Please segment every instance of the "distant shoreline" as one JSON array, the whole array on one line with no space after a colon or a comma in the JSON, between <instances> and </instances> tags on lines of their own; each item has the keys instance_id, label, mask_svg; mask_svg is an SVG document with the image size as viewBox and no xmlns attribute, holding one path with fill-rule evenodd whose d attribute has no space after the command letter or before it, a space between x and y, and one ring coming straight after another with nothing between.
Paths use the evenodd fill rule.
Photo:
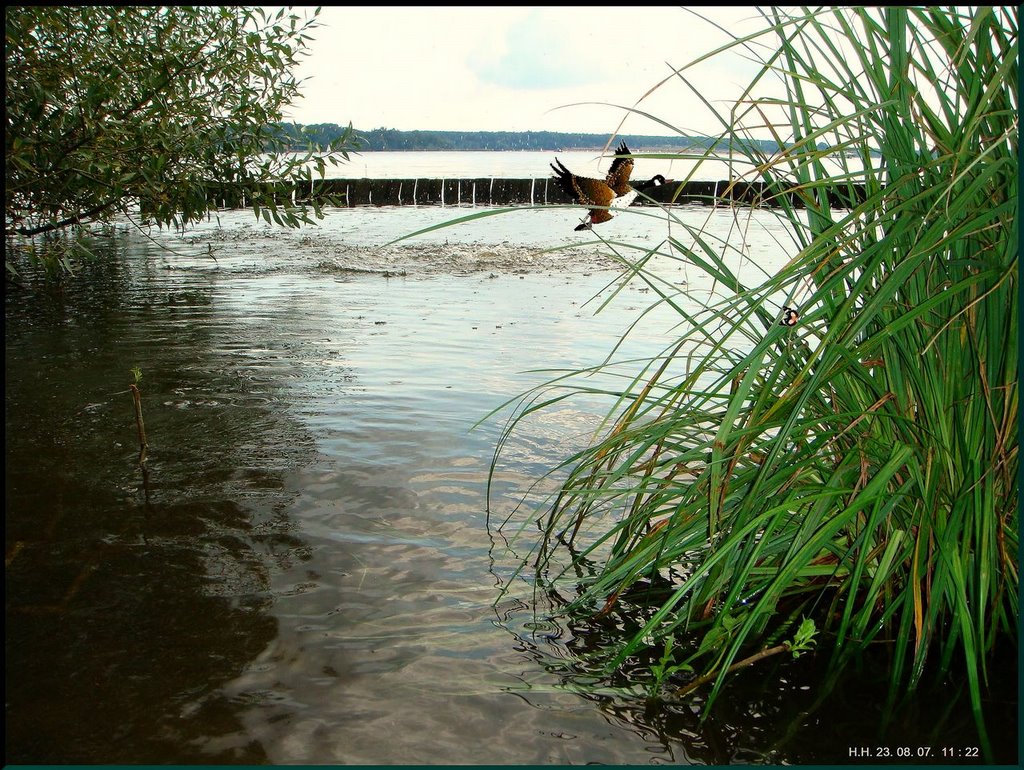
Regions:
<instances>
[{"instance_id":1,"label":"distant shoreline","mask_svg":"<svg viewBox=\"0 0 1024 770\"><path fill-rule=\"evenodd\" d=\"M578 151L603 151L612 143L625 142L633 152L649 152L714 151L720 154L729 152L730 142L720 138L704 136L668 136L625 134L620 135L539 131L512 132L490 131L402 131L395 129L378 128L370 130L353 129L360 152L389 151L494 151L498 152L531 151L553 152ZM273 127L296 150L314 147L326 148L349 131L349 127L331 123L305 125L292 123L280 123ZM732 148L754 149L769 154L777 153L781 148L775 140L750 139L731 143Z\"/></svg>"},{"instance_id":2,"label":"distant shoreline","mask_svg":"<svg viewBox=\"0 0 1024 770\"><path fill-rule=\"evenodd\" d=\"M532 148L515 150L488 148L396 148L392 149L370 148L360 148L359 153L388 152L490 152L498 153L519 152L592 152L599 153L609 149L603 146L585 147L581 146L550 148ZM662 147L643 145L630 146L631 151L640 152L679 152L684 151L705 152L707 148L699 147ZM723 153L714 152L710 155L719 155Z\"/></svg>"}]
</instances>

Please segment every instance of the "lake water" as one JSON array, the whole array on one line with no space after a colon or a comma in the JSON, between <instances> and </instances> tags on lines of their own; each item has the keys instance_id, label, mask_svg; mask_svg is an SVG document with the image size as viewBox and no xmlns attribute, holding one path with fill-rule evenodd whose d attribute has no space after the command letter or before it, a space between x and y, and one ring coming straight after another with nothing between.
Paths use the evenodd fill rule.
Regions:
<instances>
[{"instance_id":1,"label":"lake water","mask_svg":"<svg viewBox=\"0 0 1024 770\"><path fill-rule=\"evenodd\" d=\"M468 152L422 151L395 152L383 151L352 154L349 162L328 168L327 178L363 177L368 178L432 178L481 177L514 178L546 177L551 175L550 163L557 157L571 169L583 175L604 177L610 162L610 158L602 158L600 152L571 150L557 153L534 151L512 152ZM633 179L647 179L659 172L668 178L683 179L696 163L686 160L658 160L641 158L635 161ZM728 166L725 162L710 160L694 181L712 181L728 177Z\"/></svg>"},{"instance_id":2,"label":"lake water","mask_svg":"<svg viewBox=\"0 0 1024 770\"><path fill-rule=\"evenodd\" d=\"M376 151L350 155L349 161L326 167L326 178L367 178L376 179L399 178L539 178L551 176L550 164L557 157L571 170L581 175L603 178L610 163L611 149L606 157L597 151L572 150L557 152L525 151L521 152ZM727 158L715 157L698 162L690 158L641 158L636 158L632 178L643 180L658 174L679 181L714 181L739 178L754 182L758 179L749 163L737 157L731 163ZM840 165L836 159L826 159L824 163L832 173L840 174ZM861 168L856 159L846 158L845 167L853 169Z\"/></svg>"},{"instance_id":3,"label":"lake water","mask_svg":"<svg viewBox=\"0 0 1024 770\"><path fill-rule=\"evenodd\" d=\"M97 247L109 255L56 293L35 280L6 285L7 762L19 763L494 764L845 762L859 745L976 745L968 705L956 691L915 699L880 737L881 668L862 670L817 703L820 660L778 661L736 679L710 717L700 723L694 703L656 704L628 687L589 690L578 652L597 642L594 631L547 615L526 581L512 578L524 545L509 546L493 523L552 488L532 486L550 466L584 444L610 403L596 396L563 401L525 422L499 456L488 499L489 465L509 411L489 412L561 369L599 364L654 295L634 281L600 313L594 312L619 274L610 249L573 230L579 212L559 207L490 216L393 244L394 238L479 209L420 207L333 209L320 227L292 232L262 224L246 212L228 212L184 233L122 233ZM693 206L678 214L723 239L744 222L747 247L735 266L749 276L776 270L790 256L785 233L769 211L733 216ZM652 355L670 344L678 318L661 308L644 316L616 358ZM602 226L607 238L656 246L667 235L665 217L639 209ZM704 302L715 288L668 253L654 258L653 269L690 302ZM137 465L136 427L127 386L137 365L150 450L145 476ZM1002 756L1016 756L1016 728L997 737ZM1015 703L992 705L1015 725Z\"/></svg>"}]
</instances>

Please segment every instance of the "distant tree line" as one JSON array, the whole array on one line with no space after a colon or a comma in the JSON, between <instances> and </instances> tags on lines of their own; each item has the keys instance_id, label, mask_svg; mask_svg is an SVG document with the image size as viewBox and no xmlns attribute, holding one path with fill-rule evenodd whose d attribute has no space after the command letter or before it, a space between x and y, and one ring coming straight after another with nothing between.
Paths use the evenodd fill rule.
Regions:
<instances>
[{"instance_id":1,"label":"distant tree line","mask_svg":"<svg viewBox=\"0 0 1024 770\"><path fill-rule=\"evenodd\" d=\"M403 150L496 151L553 151L579 149L603 149L608 142L609 134L571 133L540 131L513 132L507 131L405 131L382 127L369 130L355 130L355 139L359 146L359 151ZM659 136L626 134L619 136L634 150L703 150L719 144L718 150L727 149L718 138L702 136ZM279 124L275 127L284 137L290 137L296 150L328 146L352 127L328 123L303 125L293 124ZM774 140L748 140L750 147L769 153L776 152L780 147Z\"/></svg>"}]
</instances>

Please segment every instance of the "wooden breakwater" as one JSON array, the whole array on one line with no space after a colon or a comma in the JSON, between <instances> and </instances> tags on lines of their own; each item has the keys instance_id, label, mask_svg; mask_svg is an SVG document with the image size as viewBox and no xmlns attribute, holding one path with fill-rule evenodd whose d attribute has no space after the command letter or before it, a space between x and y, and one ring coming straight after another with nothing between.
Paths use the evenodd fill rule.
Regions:
<instances>
[{"instance_id":1,"label":"wooden breakwater","mask_svg":"<svg viewBox=\"0 0 1024 770\"><path fill-rule=\"evenodd\" d=\"M340 206L397 206L420 205L461 206L563 205L573 202L551 177L531 178L483 178L425 179L330 179L295 185L266 185L261 195L272 197L276 203L301 203L315 198L330 199ZM779 206L785 201L796 207L805 207L809 193L796 187L771 186L763 182L720 181L669 182L643 191L650 201L639 195L636 204L738 204L754 206ZM247 208L253 202L237 188L226 185L211 184L208 195L219 209ZM826 192L832 208L850 208L865 199L864 185L836 185Z\"/></svg>"}]
</instances>

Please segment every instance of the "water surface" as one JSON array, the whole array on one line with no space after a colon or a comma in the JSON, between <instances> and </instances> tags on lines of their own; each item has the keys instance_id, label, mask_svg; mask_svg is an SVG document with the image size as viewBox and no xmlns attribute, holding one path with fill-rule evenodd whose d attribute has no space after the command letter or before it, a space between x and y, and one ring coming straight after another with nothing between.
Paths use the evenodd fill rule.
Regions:
<instances>
[{"instance_id":1,"label":"water surface","mask_svg":"<svg viewBox=\"0 0 1024 770\"><path fill-rule=\"evenodd\" d=\"M595 150L571 150L554 152L536 151L509 152L505 151L379 151L350 154L349 161L326 167L326 178L475 178L484 177L507 178L541 178L551 176L550 162L556 157L577 174L604 178L614 153L612 146L606 154ZM636 158L632 178L649 179L657 174L679 181L715 181L740 178L755 182L758 178L752 165L739 157L716 156L705 159L693 158L698 152L686 152L675 158ZM823 162L826 169L838 175L844 171L861 168L857 158L824 158ZM641 149L633 148L639 154L644 154Z\"/></svg>"},{"instance_id":2,"label":"water surface","mask_svg":"<svg viewBox=\"0 0 1024 770\"><path fill-rule=\"evenodd\" d=\"M186 233L122 233L101 248L117 253L56 293L31 280L6 289L7 760L22 763L485 764L832 762L877 739L882 687L864 672L823 707L816 703L815 667L780 660L739 681L709 720L700 724L694 703L658 704L625 687L586 690L586 667L574 662L603 632L538 615L529 584L512 576L530 536L511 544L493 525L523 500L538 502L553 484L533 485L547 469L587 441L610 402L597 396L564 401L526 421L500 457L487 499L490 465L509 410L484 418L512 397L552 376L534 370L590 366L604 361L613 343L653 299L649 287L633 282L601 314L594 313L619 274L610 251L573 232L574 211L555 209L490 217L388 246L392 238L472 210L424 208L335 210L321 228L289 232L255 222L249 213L228 213ZM953 693L943 705L919 700L899 725L900 738L916 745L972 735L967 705ZM758 212L736 267L768 274L787 258L784 235L770 213ZM672 344L679 319L662 307L646 316L616 357L650 356ZM705 301L715 289L684 264L659 256L664 285L693 292L685 301ZM655 245L665 238L662 218L620 215L608 236ZM150 448L146 474L140 472L128 370L142 368L142 401ZM742 222L695 207L684 216L724 238Z\"/></svg>"}]
</instances>

